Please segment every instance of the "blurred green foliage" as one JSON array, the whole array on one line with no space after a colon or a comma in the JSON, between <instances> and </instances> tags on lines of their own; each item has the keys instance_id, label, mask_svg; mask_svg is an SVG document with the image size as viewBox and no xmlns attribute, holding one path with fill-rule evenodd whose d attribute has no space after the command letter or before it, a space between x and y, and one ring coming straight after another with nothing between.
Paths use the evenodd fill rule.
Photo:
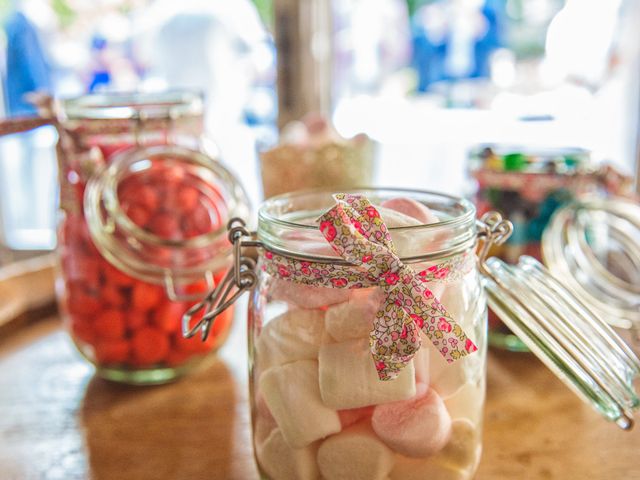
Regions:
<instances>
[{"instance_id":1,"label":"blurred green foliage","mask_svg":"<svg viewBox=\"0 0 640 480\"><path fill-rule=\"evenodd\" d=\"M52 0L52 7L58 18L62 27L65 28L71 25L75 20L77 15L75 11L71 8L66 0Z\"/></svg>"},{"instance_id":2,"label":"blurred green foliage","mask_svg":"<svg viewBox=\"0 0 640 480\"><path fill-rule=\"evenodd\" d=\"M272 29L273 25L273 4L275 0L252 0L262 20L267 27L267 28Z\"/></svg>"},{"instance_id":3,"label":"blurred green foliage","mask_svg":"<svg viewBox=\"0 0 640 480\"><path fill-rule=\"evenodd\" d=\"M77 16L76 12L69 5L67 0L51 0L51 6L59 21L62 28L65 28L71 25L75 20ZM3 22L12 9L15 8L16 0L0 0L0 22Z\"/></svg>"}]
</instances>

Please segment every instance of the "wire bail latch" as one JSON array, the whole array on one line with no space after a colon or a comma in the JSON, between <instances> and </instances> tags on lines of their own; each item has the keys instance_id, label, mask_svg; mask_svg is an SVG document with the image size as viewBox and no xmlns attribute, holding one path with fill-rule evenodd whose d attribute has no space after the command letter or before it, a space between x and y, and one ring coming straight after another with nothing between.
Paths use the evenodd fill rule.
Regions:
<instances>
[{"instance_id":1,"label":"wire bail latch","mask_svg":"<svg viewBox=\"0 0 640 480\"><path fill-rule=\"evenodd\" d=\"M229 241L233 244L233 265L218 285L201 301L190 308L182 317L182 334L186 339L195 336L200 329L202 340L206 340L217 316L233 304L243 293L252 289L257 284L257 276L255 272L256 262L252 258L242 255L242 247L257 247L263 245L258 241L252 240L256 234L247 230L245 222L239 218L232 218L227 225ZM191 322L201 310L205 312L195 325L191 326Z\"/></svg>"}]
</instances>

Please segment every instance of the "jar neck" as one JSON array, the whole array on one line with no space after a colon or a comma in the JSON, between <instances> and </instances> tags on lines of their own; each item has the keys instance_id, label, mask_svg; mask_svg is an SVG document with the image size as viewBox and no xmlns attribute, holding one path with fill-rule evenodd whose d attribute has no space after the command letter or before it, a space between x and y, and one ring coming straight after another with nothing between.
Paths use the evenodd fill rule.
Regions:
<instances>
[{"instance_id":1,"label":"jar neck","mask_svg":"<svg viewBox=\"0 0 640 480\"><path fill-rule=\"evenodd\" d=\"M344 193L356 193L366 196L373 205L377 206L386 200L401 197L409 198L425 205L439 218L440 222L429 224L419 224L408 226L387 226L398 255L404 263L411 263L438 260L466 252L474 248L476 241L475 207L467 200L437 193L414 190L371 188L367 189L348 190ZM309 261L333 263L340 262L340 258L332 249L320 231L316 219L336 204L331 190L315 190L287 194L274 197L264 202L259 212L258 237L266 249L285 256Z\"/></svg>"}]
</instances>

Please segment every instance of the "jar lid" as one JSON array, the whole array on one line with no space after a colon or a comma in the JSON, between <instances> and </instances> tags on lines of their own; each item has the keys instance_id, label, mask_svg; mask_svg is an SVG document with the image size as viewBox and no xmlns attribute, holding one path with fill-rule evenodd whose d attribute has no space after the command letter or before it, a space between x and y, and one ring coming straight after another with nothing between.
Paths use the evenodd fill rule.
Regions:
<instances>
[{"instance_id":1,"label":"jar lid","mask_svg":"<svg viewBox=\"0 0 640 480\"><path fill-rule=\"evenodd\" d=\"M563 279L566 287L612 326L623 328L640 327L640 205L630 200L619 198L589 198L574 202L556 212L545 231L542 240L542 249L545 262L553 274Z\"/></svg>"},{"instance_id":2,"label":"jar lid","mask_svg":"<svg viewBox=\"0 0 640 480\"><path fill-rule=\"evenodd\" d=\"M170 295L175 294L178 286L184 286L212 276L213 272L230 263L232 247L227 238L226 225L229 219L236 216L248 217L249 213L249 201L240 183L230 172L214 159L200 152L176 146L157 146L145 148L131 149L114 156L110 163L94 174L87 184L84 201L85 213L93 241L102 254L119 269L141 280L164 285Z\"/></svg>"},{"instance_id":3,"label":"jar lid","mask_svg":"<svg viewBox=\"0 0 640 480\"><path fill-rule=\"evenodd\" d=\"M131 119L135 120L174 119L180 117L193 115L198 116L203 114L203 98L200 93L189 91L176 91L153 93L120 93L90 94L61 101L62 113L66 119L119 120Z\"/></svg>"},{"instance_id":4,"label":"jar lid","mask_svg":"<svg viewBox=\"0 0 640 480\"><path fill-rule=\"evenodd\" d=\"M499 226L506 224L495 217L485 221L485 234L488 238L480 255L480 268L491 308L500 318L546 366L583 400L591 405L604 417L624 429L630 429L633 425L633 413L640 405L640 399L632 383L640 374L640 361L618 334L577 296L566 287L565 278L555 276L533 257L521 256L517 265L510 265L495 257L484 259L492 242L491 235L502 235L497 241L506 239L505 228L500 231Z\"/></svg>"}]
</instances>

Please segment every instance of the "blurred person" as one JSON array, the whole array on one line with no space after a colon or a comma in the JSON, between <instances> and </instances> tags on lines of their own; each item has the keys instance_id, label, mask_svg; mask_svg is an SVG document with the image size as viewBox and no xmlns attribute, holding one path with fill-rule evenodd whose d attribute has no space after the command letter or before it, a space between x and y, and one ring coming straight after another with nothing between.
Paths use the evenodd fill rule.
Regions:
<instances>
[{"instance_id":1,"label":"blurred person","mask_svg":"<svg viewBox=\"0 0 640 480\"><path fill-rule=\"evenodd\" d=\"M270 38L260 19L256 8L250 0L154 0L145 8L141 8L132 15L133 34L132 51L143 77L138 88L147 91L157 91L171 89L188 89L203 92L205 97L205 131L214 142L224 163L241 178L253 201L257 203L260 182L256 154L256 130L246 124L247 105L255 100L256 86L265 70L273 70L275 62ZM271 107L275 109L275 102L266 95L261 95ZM210 153L218 153L210 143L205 143Z\"/></svg>"},{"instance_id":2,"label":"blurred person","mask_svg":"<svg viewBox=\"0 0 640 480\"><path fill-rule=\"evenodd\" d=\"M24 0L13 3L13 8L6 20L4 26L6 37L6 72L4 80L5 85L7 116L36 115L36 109L27 99L27 94L37 92L52 93L51 69L41 41L39 32L34 23L27 15L29 11L44 5L38 0Z\"/></svg>"},{"instance_id":3,"label":"blurred person","mask_svg":"<svg viewBox=\"0 0 640 480\"><path fill-rule=\"evenodd\" d=\"M46 126L25 133L4 137L0 143L0 238L9 248L30 250L51 249L55 244L55 211L56 185L56 167L54 149L56 134L53 127ZM48 3L40 0L24 0L12 2L12 10L4 24L6 36L6 68L4 81L6 98L6 116L32 116L37 114L37 109L29 100L37 93L53 94L52 70L48 57L47 40L43 39L56 24L56 18Z\"/></svg>"},{"instance_id":4,"label":"blurred person","mask_svg":"<svg viewBox=\"0 0 640 480\"><path fill-rule=\"evenodd\" d=\"M414 16L412 24L414 41L413 64L418 72L418 92L426 92L431 84L442 81L455 81L465 79L489 77L489 62L491 54L503 45L503 22L504 0L438 0L419 9Z\"/></svg>"},{"instance_id":5,"label":"blurred person","mask_svg":"<svg viewBox=\"0 0 640 480\"><path fill-rule=\"evenodd\" d=\"M242 123L244 111L256 75L254 53L266 51L258 48L268 41L268 35L253 4L248 0L235 0L231 2L220 0L156 0L147 8L142 8L134 18L134 34L133 45L137 60L144 70L143 88L150 90L173 89L189 89L205 93L207 129L214 134L219 143L224 143L224 132Z\"/></svg>"},{"instance_id":6,"label":"blurred person","mask_svg":"<svg viewBox=\"0 0 640 480\"><path fill-rule=\"evenodd\" d=\"M334 95L336 99L362 94L378 94L391 74L406 66L410 58L411 42L407 4L404 0L345 0L333 3L334 17Z\"/></svg>"},{"instance_id":7,"label":"blurred person","mask_svg":"<svg viewBox=\"0 0 640 480\"><path fill-rule=\"evenodd\" d=\"M111 75L107 53L107 39L101 35L95 34L91 41L91 46L92 68L90 73L91 77L88 89L90 93L108 86L111 82Z\"/></svg>"}]
</instances>

